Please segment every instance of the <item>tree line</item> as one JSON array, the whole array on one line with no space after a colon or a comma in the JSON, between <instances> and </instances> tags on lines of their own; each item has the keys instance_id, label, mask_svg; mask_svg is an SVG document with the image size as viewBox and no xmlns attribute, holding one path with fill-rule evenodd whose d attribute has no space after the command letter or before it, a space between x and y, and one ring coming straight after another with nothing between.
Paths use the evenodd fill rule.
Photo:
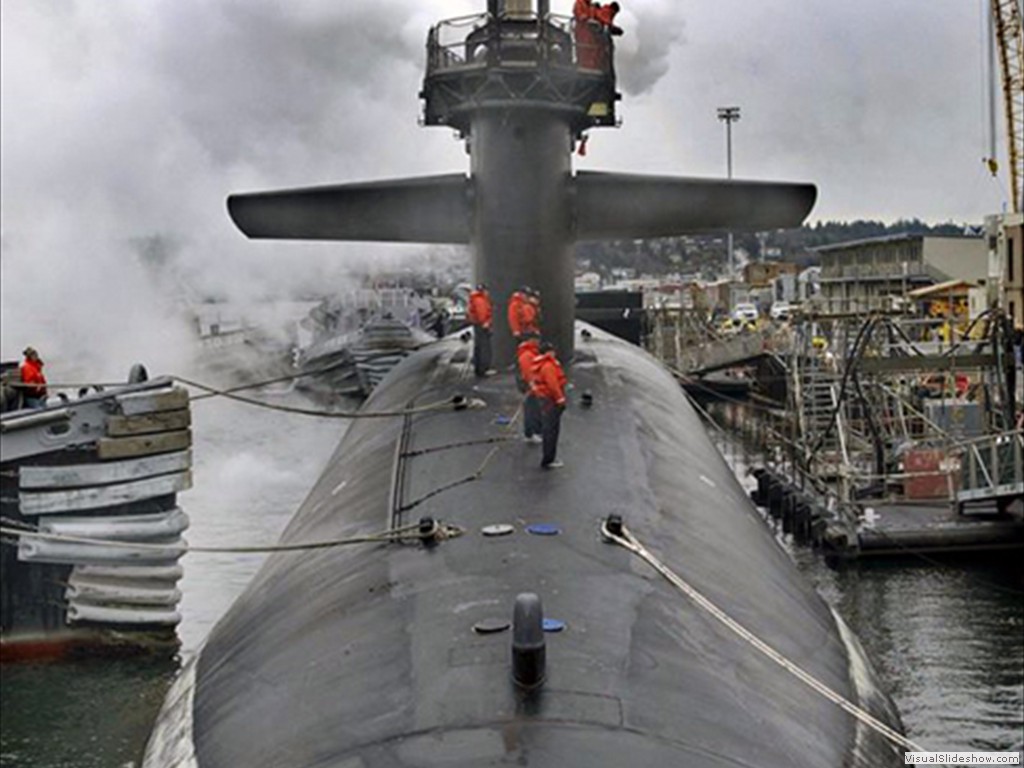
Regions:
<instances>
[{"instance_id":1,"label":"tree line","mask_svg":"<svg viewBox=\"0 0 1024 768\"><path fill-rule=\"evenodd\" d=\"M726 271L727 239L723 232L705 235L622 241L592 241L577 243L576 250L578 267L609 276L613 269L633 269L639 274L662 275L672 273L699 276L704 279L713 279ZM891 223L872 220L834 221L818 222L797 228L763 233L735 233L734 249L757 261L763 248L767 259L799 264L803 267L816 265L820 259L814 248L845 242L903 234L922 234L936 236L959 236L976 229L976 225L957 224L950 222L932 225L915 218L897 220Z\"/></svg>"}]
</instances>

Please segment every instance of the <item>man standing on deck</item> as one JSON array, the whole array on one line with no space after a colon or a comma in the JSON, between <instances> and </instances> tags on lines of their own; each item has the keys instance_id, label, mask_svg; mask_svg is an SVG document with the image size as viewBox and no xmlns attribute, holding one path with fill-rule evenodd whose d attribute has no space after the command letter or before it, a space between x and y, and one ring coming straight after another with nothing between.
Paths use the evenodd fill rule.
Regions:
<instances>
[{"instance_id":1,"label":"man standing on deck","mask_svg":"<svg viewBox=\"0 0 1024 768\"><path fill-rule=\"evenodd\" d=\"M553 344L545 343L540 346L540 354L537 358L530 385L532 394L540 401L543 448L541 467L545 469L554 469L564 466L556 457L561 415L566 406L565 387L567 380L563 368L555 356Z\"/></svg>"},{"instance_id":2,"label":"man standing on deck","mask_svg":"<svg viewBox=\"0 0 1024 768\"><path fill-rule=\"evenodd\" d=\"M532 392L531 385L536 369L537 360L540 354L539 347L539 340L534 336L529 336L518 345L517 352L518 373L517 382L521 392L525 393L523 408L524 439L531 443L541 443L542 439L541 403Z\"/></svg>"},{"instance_id":3,"label":"man standing on deck","mask_svg":"<svg viewBox=\"0 0 1024 768\"><path fill-rule=\"evenodd\" d=\"M511 294L508 303L507 314L508 326L513 339L519 344L523 339L522 315L523 305L527 300L528 288L524 286Z\"/></svg>"},{"instance_id":4,"label":"man standing on deck","mask_svg":"<svg viewBox=\"0 0 1024 768\"><path fill-rule=\"evenodd\" d=\"M521 308L520 317L523 335L534 334L540 337L541 333L540 323L541 319L540 294L538 290L531 288L527 288L526 293L525 300Z\"/></svg>"},{"instance_id":5,"label":"man standing on deck","mask_svg":"<svg viewBox=\"0 0 1024 768\"><path fill-rule=\"evenodd\" d=\"M473 353L474 371L477 377L492 375L495 371L491 367L491 344L493 309L493 305L485 284L481 283L470 293L467 316L473 328L474 349Z\"/></svg>"},{"instance_id":6,"label":"man standing on deck","mask_svg":"<svg viewBox=\"0 0 1024 768\"><path fill-rule=\"evenodd\" d=\"M23 397L24 407L29 408L40 409L45 407L47 398L46 379L42 370L44 364L34 347L27 347L23 352L25 358L20 367L21 388Z\"/></svg>"}]
</instances>

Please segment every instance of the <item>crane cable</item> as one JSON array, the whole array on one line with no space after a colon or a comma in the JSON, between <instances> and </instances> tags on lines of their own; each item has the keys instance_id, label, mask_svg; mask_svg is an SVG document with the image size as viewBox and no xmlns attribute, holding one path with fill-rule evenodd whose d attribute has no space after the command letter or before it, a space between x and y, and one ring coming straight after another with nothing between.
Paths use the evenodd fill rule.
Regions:
<instances>
[{"instance_id":1,"label":"crane cable","mask_svg":"<svg viewBox=\"0 0 1024 768\"><path fill-rule=\"evenodd\" d=\"M865 710L854 704L803 669L741 625L673 571L642 545L624 525L611 525L608 518L602 522L601 532L606 541L619 545L644 560L700 608L707 612L735 634L821 695L894 744L910 751L921 752L927 751Z\"/></svg>"}]
</instances>

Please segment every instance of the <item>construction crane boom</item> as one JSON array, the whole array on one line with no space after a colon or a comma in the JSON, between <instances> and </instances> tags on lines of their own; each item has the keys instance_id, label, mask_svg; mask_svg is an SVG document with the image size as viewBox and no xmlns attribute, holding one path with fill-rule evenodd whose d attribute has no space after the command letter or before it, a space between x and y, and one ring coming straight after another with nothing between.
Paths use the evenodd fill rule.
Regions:
<instances>
[{"instance_id":1,"label":"construction crane boom","mask_svg":"<svg viewBox=\"0 0 1024 768\"><path fill-rule=\"evenodd\" d=\"M1009 159L1011 204L1012 210L1019 213L1024 209L1024 30L1020 5L1020 0L991 0L992 15L1004 96L1004 109L1007 126L1007 142Z\"/></svg>"}]
</instances>

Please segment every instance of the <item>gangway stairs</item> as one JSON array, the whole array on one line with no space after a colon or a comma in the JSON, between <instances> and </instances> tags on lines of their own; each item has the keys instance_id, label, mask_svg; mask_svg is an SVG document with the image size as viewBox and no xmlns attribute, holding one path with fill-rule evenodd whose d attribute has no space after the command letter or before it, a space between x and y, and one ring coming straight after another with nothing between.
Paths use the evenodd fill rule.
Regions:
<instances>
[{"instance_id":1,"label":"gangway stairs","mask_svg":"<svg viewBox=\"0 0 1024 768\"><path fill-rule=\"evenodd\" d=\"M835 477L843 472L843 468L849 466L849 451L847 443L847 429L843 409L839 407L838 382L835 374L813 366L803 369L798 377L799 386L795 388L797 397L797 409L802 444L806 465L822 477Z\"/></svg>"}]
</instances>

